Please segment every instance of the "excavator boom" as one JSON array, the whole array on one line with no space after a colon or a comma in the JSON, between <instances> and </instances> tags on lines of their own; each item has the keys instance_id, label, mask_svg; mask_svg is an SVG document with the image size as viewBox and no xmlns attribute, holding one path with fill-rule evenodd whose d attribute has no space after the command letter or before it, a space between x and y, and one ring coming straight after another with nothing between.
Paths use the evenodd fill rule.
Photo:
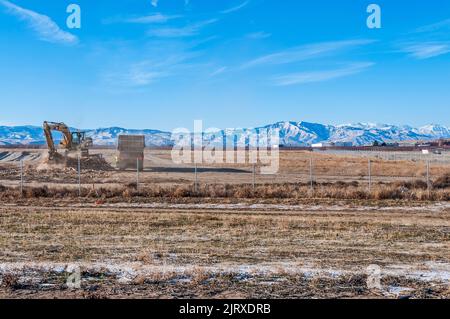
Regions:
<instances>
[{"instance_id":1,"label":"excavator boom","mask_svg":"<svg viewBox=\"0 0 450 319\"><path fill-rule=\"evenodd\" d=\"M53 138L51 133L51 129L48 123L46 122L44 122L43 129L44 129L44 133L46 140L49 152L49 157L51 157L55 154L57 153L57 152Z\"/></svg>"}]
</instances>

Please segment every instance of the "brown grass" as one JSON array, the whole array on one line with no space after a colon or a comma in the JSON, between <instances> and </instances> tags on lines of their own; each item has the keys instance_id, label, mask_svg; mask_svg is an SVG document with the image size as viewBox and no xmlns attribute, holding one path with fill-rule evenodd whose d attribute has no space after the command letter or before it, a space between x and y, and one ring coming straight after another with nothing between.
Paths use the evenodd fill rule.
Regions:
<instances>
[{"instance_id":1,"label":"brown grass","mask_svg":"<svg viewBox=\"0 0 450 319\"><path fill-rule=\"evenodd\" d=\"M306 199L310 198L329 199L380 200L418 200L449 201L450 197L449 176L444 176L435 180L429 192L427 183L419 180L384 183L380 182L374 184L369 192L367 183L351 182L319 183L315 182L312 189L310 183L259 184L254 187L248 184L200 184L196 192L193 185L160 186L156 185L151 187L147 186L136 188L136 184L131 183L123 187L87 188L82 188L81 197L106 200L107 199L121 199L126 200L134 198L227 198L246 199L250 198L257 199ZM78 189L70 188L59 188L43 186L39 187L25 187L24 192L24 197L29 199L40 198L52 198L57 199L78 197ZM0 198L4 200L11 200L20 196L18 188L5 187L0 185Z\"/></svg>"},{"instance_id":2,"label":"brown grass","mask_svg":"<svg viewBox=\"0 0 450 319\"><path fill-rule=\"evenodd\" d=\"M17 274L7 273L2 276L1 285L3 287L10 289L15 289L19 287L19 277Z\"/></svg>"},{"instance_id":3,"label":"brown grass","mask_svg":"<svg viewBox=\"0 0 450 319\"><path fill-rule=\"evenodd\" d=\"M341 155L333 155L315 152L313 153L301 151L295 151L291 152L280 152L280 166L282 172L308 172L309 168L310 158L313 158L314 168L315 174L334 176L367 176L368 166L368 159L364 157ZM426 175L426 163L418 161L408 161L404 160L400 161L376 159L372 158L372 174L375 176L387 176L422 177ZM437 176L448 173L448 165L438 164L433 164L430 171L432 175Z\"/></svg>"},{"instance_id":4,"label":"brown grass","mask_svg":"<svg viewBox=\"0 0 450 319\"><path fill-rule=\"evenodd\" d=\"M0 233L0 258L3 263L13 262L64 263L80 262L83 266L83 293L89 293L78 297L100 296L89 292L99 292L102 296L183 297L225 297L232 293L251 298L297 298L374 296L366 287L364 270L368 265L377 264L384 270L392 265L400 265L407 268L430 263L449 264L449 212L399 210L379 211L375 208L364 212L348 209L337 212L324 210L314 211L279 212L198 210L120 209L33 208L2 207L0 211L0 221L3 227ZM128 286L117 282L117 278L106 269L99 271L89 270L89 264L98 262L116 265L135 263L138 270L147 267L174 267L166 271L137 272ZM383 279L383 286L393 285L413 288L412 296L437 297L448 296L448 286L443 290L433 283L402 279L400 275ZM301 273L294 273L302 267L351 271L332 278L321 274L308 279ZM59 291L65 276L53 276L43 273L38 282L55 284L51 291L67 296L73 292ZM31 287L34 298L47 292L34 282ZM16 287L17 280L6 280L6 287ZM252 265L256 270L243 273L238 270ZM270 267L271 273L257 270L265 266ZM187 270L177 270L188 266L192 267ZM223 267L228 270L214 270ZM17 293L28 288L20 288Z\"/></svg>"},{"instance_id":5,"label":"brown grass","mask_svg":"<svg viewBox=\"0 0 450 319\"><path fill-rule=\"evenodd\" d=\"M433 182L433 187L437 189L443 189L450 188L450 173L448 173L440 177Z\"/></svg>"}]
</instances>

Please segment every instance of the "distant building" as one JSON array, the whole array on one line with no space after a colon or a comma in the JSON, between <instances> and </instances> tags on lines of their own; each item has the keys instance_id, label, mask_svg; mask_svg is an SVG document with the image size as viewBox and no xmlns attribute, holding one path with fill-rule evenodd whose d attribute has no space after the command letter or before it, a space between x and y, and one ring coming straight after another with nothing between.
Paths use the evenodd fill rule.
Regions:
<instances>
[{"instance_id":1,"label":"distant building","mask_svg":"<svg viewBox=\"0 0 450 319\"><path fill-rule=\"evenodd\" d=\"M402 141L398 143L398 146L401 147L416 147L418 143L416 142L418 141Z\"/></svg>"},{"instance_id":2,"label":"distant building","mask_svg":"<svg viewBox=\"0 0 450 319\"><path fill-rule=\"evenodd\" d=\"M333 145L333 143L323 142L319 142L321 143L315 143L310 146L313 148L317 148L332 147Z\"/></svg>"},{"instance_id":3,"label":"distant building","mask_svg":"<svg viewBox=\"0 0 450 319\"><path fill-rule=\"evenodd\" d=\"M333 146L340 147L352 147L353 145L353 143L351 142L337 142L333 143L335 145Z\"/></svg>"},{"instance_id":4,"label":"distant building","mask_svg":"<svg viewBox=\"0 0 450 319\"><path fill-rule=\"evenodd\" d=\"M383 143L382 146L391 147L399 147L400 145L399 143L395 142L391 142L387 143Z\"/></svg>"},{"instance_id":5,"label":"distant building","mask_svg":"<svg viewBox=\"0 0 450 319\"><path fill-rule=\"evenodd\" d=\"M350 142L321 142L319 143L315 143L310 146L313 148L317 148L334 147L352 147L354 143Z\"/></svg>"}]
</instances>

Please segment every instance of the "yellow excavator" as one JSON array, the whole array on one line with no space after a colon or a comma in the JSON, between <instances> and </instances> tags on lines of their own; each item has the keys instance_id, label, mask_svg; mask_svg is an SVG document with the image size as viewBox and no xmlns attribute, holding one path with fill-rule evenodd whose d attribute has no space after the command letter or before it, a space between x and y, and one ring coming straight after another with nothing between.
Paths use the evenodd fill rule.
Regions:
<instances>
[{"instance_id":1,"label":"yellow excavator","mask_svg":"<svg viewBox=\"0 0 450 319\"><path fill-rule=\"evenodd\" d=\"M93 142L92 138L86 136L86 132L79 131L71 132L69 128L66 124L62 123L44 121L43 128L46 139L49 152L49 160L57 160L63 157L57 152L57 148L52 135L52 131L56 131L62 133L63 137L60 143L61 147L65 150L65 156L66 158L69 152L81 151L81 156L85 158L89 157L89 148L93 146Z\"/></svg>"}]
</instances>

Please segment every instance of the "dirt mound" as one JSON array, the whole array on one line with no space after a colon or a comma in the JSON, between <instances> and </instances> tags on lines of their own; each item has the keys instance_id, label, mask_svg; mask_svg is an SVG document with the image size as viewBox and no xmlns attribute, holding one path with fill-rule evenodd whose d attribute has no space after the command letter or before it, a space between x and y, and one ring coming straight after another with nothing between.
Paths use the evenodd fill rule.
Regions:
<instances>
[{"instance_id":1,"label":"dirt mound","mask_svg":"<svg viewBox=\"0 0 450 319\"><path fill-rule=\"evenodd\" d=\"M38 170L44 170L44 171L60 169L69 169L78 170L78 158L68 157L66 158L61 155L58 155L51 160L47 158L38 166ZM101 156L92 156L88 158L81 158L80 164L81 170L102 171L109 171L115 169Z\"/></svg>"},{"instance_id":2,"label":"dirt mound","mask_svg":"<svg viewBox=\"0 0 450 319\"><path fill-rule=\"evenodd\" d=\"M115 169L102 157L100 156L91 156L93 157L86 158L82 158L80 163L82 171L83 170L90 170L107 171ZM66 167L71 168L78 169L78 159L74 158L68 158L66 162Z\"/></svg>"}]
</instances>

